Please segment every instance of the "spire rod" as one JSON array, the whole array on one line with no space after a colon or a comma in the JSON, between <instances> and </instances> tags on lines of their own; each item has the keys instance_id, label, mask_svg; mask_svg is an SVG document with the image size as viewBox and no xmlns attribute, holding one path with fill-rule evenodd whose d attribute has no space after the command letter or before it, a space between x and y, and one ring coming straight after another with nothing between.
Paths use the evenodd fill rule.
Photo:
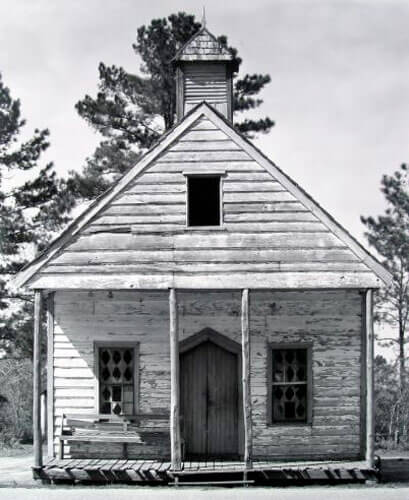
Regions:
<instances>
[{"instance_id":1,"label":"spire rod","mask_svg":"<svg viewBox=\"0 0 409 500\"><path fill-rule=\"evenodd\" d=\"M206 17L205 6L203 6L202 16L202 20L201 23L202 27L206 27Z\"/></svg>"}]
</instances>

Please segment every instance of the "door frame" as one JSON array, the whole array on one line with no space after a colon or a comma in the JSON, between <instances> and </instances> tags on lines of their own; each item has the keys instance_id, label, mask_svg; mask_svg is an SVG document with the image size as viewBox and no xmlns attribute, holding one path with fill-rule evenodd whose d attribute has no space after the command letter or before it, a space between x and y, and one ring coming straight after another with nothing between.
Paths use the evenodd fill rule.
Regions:
<instances>
[{"instance_id":1,"label":"door frame","mask_svg":"<svg viewBox=\"0 0 409 500\"><path fill-rule=\"evenodd\" d=\"M242 380L242 348L241 344L233 340L211 328L207 327L179 342L179 356L204 342L209 341L237 356L237 365L238 375L237 379L238 389L238 406L237 410L238 414L238 452L240 457L243 457L244 453L244 430L243 413ZM179 392L181 394L181 386Z\"/></svg>"}]
</instances>

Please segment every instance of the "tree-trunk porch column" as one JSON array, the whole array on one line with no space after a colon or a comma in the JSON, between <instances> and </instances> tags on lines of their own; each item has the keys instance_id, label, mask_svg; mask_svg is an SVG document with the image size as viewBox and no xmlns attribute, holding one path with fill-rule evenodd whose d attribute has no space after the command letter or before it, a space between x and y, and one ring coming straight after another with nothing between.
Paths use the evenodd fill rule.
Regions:
<instances>
[{"instance_id":1,"label":"tree-trunk porch column","mask_svg":"<svg viewBox=\"0 0 409 500\"><path fill-rule=\"evenodd\" d=\"M171 456L171 464L173 470L181 470L181 444L180 421L180 397L179 364L179 351L178 328L177 299L176 290L172 288L169 293L169 308L170 330L170 358L171 380L170 424Z\"/></svg>"},{"instance_id":2,"label":"tree-trunk porch column","mask_svg":"<svg viewBox=\"0 0 409 500\"><path fill-rule=\"evenodd\" d=\"M34 322L33 345L33 437L34 459L34 467L39 468L43 466L42 447L41 418L41 327L42 305L42 291L36 290L34 294Z\"/></svg>"},{"instance_id":3,"label":"tree-trunk porch column","mask_svg":"<svg viewBox=\"0 0 409 500\"><path fill-rule=\"evenodd\" d=\"M252 464L252 427L251 404L250 379L250 345L249 322L249 290L245 288L242 292L241 323L242 335L242 384L244 431L244 460L246 468L251 468Z\"/></svg>"},{"instance_id":4,"label":"tree-trunk porch column","mask_svg":"<svg viewBox=\"0 0 409 500\"><path fill-rule=\"evenodd\" d=\"M365 319L366 337L366 421L366 460L369 468L374 466L374 341L373 318L373 289L367 289L365 299L365 307L366 315Z\"/></svg>"}]
</instances>

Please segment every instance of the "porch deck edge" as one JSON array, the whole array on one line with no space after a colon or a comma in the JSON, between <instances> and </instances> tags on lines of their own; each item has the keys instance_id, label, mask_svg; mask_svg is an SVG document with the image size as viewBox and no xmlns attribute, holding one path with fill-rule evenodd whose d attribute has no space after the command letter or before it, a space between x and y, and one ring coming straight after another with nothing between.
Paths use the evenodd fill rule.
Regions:
<instances>
[{"instance_id":1,"label":"porch deck edge","mask_svg":"<svg viewBox=\"0 0 409 500\"><path fill-rule=\"evenodd\" d=\"M171 463L167 461L143 460L118 460L54 459L40 467L33 468L33 478L50 482L95 483L121 483L170 484L187 482L196 483L226 484L242 480L243 476L253 484L293 484L355 482L375 481L379 480L379 469L367 467L365 462L301 462L288 464L282 463L257 463L247 470L244 462L183 462L181 470L172 470Z\"/></svg>"}]
</instances>

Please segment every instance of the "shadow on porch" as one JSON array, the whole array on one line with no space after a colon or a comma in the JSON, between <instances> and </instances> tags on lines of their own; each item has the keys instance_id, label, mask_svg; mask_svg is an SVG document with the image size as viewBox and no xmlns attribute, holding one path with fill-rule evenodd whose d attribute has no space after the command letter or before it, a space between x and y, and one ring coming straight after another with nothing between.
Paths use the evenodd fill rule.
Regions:
<instances>
[{"instance_id":1,"label":"shadow on porch","mask_svg":"<svg viewBox=\"0 0 409 500\"><path fill-rule=\"evenodd\" d=\"M250 468L246 469L244 462L212 460L199 462L183 461L181 470L177 471L172 470L170 461L143 460L65 459L52 459L41 468L33 468L34 478L49 482L90 483L132 483L182 486L187 485L286 485L353 483L362 483L368 481L377 481L379 476L378 469L368 467L366 461L344 461L279 462L255 460Z\"/></svg>"}]
</instances>

